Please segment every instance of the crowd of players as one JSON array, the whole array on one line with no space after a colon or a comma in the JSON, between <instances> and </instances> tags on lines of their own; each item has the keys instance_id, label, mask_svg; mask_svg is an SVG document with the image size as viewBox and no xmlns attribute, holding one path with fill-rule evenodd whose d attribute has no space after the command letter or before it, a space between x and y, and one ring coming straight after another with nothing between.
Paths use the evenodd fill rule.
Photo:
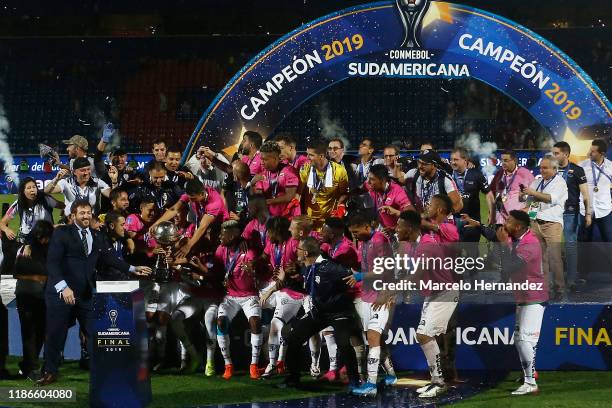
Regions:
<instances>
[{"instance_id":1,"label":"crowd of players","mask_svg":"<svg viewBox=\"0 0 612 408\"><path fill-rule=\"evenodd\" d=\"M97 146L94 157L88 157L88 141L79 135L65 141L71 162L61 164L57 155L53 160L61 168L53 180L40 192L32 179L21 180L18 198L0 222L0 228L16 248L16 254L5 251L4 265L19 279L16 292L25 354L20 366L23 376L36 374L38 352L45 345L45 362L37 382L42 386L57 381L57 356L49 356L67 327L50 326L44 290L75 306L90 293L75 294L59 273L51 272L53 263L62 262L56 253L46 252L54 240L52 208L63 208L61 223L102 232L107 253L136 267L123 268L112 262L99 262L97 280L139 279L145 298L153 371L164 369L167 331L170 326L181 344L181 371L193 372L203 363L206 377L215 375L214 355L218 347L226 365L222 376L229 381L234 374L229 335L232 320L243 311L250 329L251 360L248 374L255 379L286 373L282 386L299 386L303 344L307 341L311 356L310 375L328 381L348 380L351 393L375 396L381 381L388 385L397 381L385 339L398 293L373 290L370 284L375 258L406 254L413 256L443 256L445 243L479 242L482 236L500 243L499 258L507 279L543 283L545 290L518 291L515 342L524 372L524 382L513 394L536 393L535 352L546 301L562 298L585 281L576 274L576 255L571 249L579 234L587 239L595 223L603 240L610 240L612 163L604 157L607 147L603 141L594 139L588 159L579 165L569 162L570 146L560 141L540 163L541 178L519 165L516 154L509 149L501 154L501 167L490 183L465 148L454 148L448 161L441 158L432 144L424 143L417 159L407 160L395 146L384 146L382 159L375 156L375 140L363 138L356 157L345 156L343 139L310 141L304 155L297 153L295 140L285 134L264 141L258 132L246 131L233 158L204 146L181 165L182 150L160 140L153 143L154 159L139 172L127 166L127 152L113 148L106 163L102 157L113 131L109 126ZM431 398L446 392L448 382L456 379L452 331L460 292L453 290L423 291L424 300L416 336L430 368L431 382L417 391L420 397ZM155 241L155 228L167 220L175 224L182 237L170 251ZM411 279L456 282L459 278L451 269L422 269L411 275ZM164 254L174 271L170 282L150 279L157 255ZM186 326L186 320L194 316L202 319L205 337L205 354ZM323 338L330 358L327 372L322 375L319 362ZM481 220L481 192L486 197L487 219ZM10 230L7 222L19 216L19 231ZM260 368L262 345L267 345L267 364ZM82 328L83 354L87 356L86 331ZM563 240L567 251L565 266L560 253ZM55 193L63 194L63 203L52 198ZM272 311L272 320L265 319L265 309ZM84 323L88 314L74 313ZM87 252L86 232L82 241Z\"/></svg>"}]
</instances>

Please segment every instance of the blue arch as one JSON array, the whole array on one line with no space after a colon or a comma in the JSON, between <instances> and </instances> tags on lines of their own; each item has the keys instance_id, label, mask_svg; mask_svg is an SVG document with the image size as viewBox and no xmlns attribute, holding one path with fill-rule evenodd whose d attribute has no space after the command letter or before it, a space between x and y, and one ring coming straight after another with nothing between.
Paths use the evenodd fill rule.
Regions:
<instances>
[{"instance_id":1,"label":"blue arch","mask_svg":"<svg viewBox=\"0 0 612 408\"><path fill-rule=\"evenodd\" d=\"M418 29L421 46L418 50L422 58L405 58L408 49L400 47L406 30L394 1L385 1L366 4L338 11L308 23L279 39L253 58L230 80L203 114L192 135L183 156L185 161L199 144L204 143L217 149L223 149L238 142L243 130L256 130L266 136L291 112L320 91L345 79L355 76L473 78L483 81L516 101L558 140L575 138L586 130L599 129L612 124L611 103L594 82L574 61L550 42L528 29L501 16L463 5L432 1ZM385 71L380 75L372 73L377 69ZM393 53L404 55L399 58L392 58ZM333 52L340 49L342 45L342 55ZM363 39L363 45L359 47L359 37Z\"/></svg>"}]
</instances>

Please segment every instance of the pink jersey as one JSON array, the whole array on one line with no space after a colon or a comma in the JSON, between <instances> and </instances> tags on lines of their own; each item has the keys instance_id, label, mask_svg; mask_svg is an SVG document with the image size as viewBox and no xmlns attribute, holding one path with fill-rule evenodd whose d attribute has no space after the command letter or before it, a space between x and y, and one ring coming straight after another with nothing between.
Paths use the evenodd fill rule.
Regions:
<instances>
[{"instance_id":1,"label":"pink jersey","mask_svg":"<svg viewBox=\"0 0 612 408\"><path fill-rule=\"evenodd\" d=\"M267 199L285 196L287 188L297 188L299 184L299 179L296 170L291 166L282 164L277 172L265 170L261 173L265 178L257 183L255 188L263 193ZM284 214L285 210L289 203L283 203L281 204L270 204L268 207L271 216L281 216L285 215L289 218L300 214L300 207L298 206L292 208L288 214Z\"/></svg>"},{"instance_id":2,"label":"pink jersey","mask_svg":"<svg viewBox=\"0 0 612 408\"><path fill-rule=\"evenodd\" d=\"M352 242L344 236L340 242L332 247L329 243L321 243L321 250L332 260L348 268L358 270L360 266L357 251Z\"/></svg>"},{"instance_id":3,"label":"pink jersey","mask_svg":"<svg viewBox=\"0 0 612 408\"><path fill-rule=\"evenodd\" d=\"M152 251L157 245L156 241L148 232L150 225L146 225L139 214L131 214L126 218L125 227L125 231L136 233L133 239L138 251L146 252L147 256L152 257L153 255Z\"/></svg>"},{"instance_id":4,"label":"pink jersey","mask_svg":"<svg viewBox=\"0 0 612 408\"><path fill-rule=\"evenodd\" d=\"M525 203L519 201L520 189L520 185L522 184L528 187L533 182L534 178L533 174L527 169L523 167L517 167L512 174L506 174L501 170L502 174L494 177L491 187L495 196L499 194L503 209L496 211L496 224L504 224L511 210L521 210L525 207Z\"/></svg>"},{"instance_id":5,"label":"pink jersey","mask_svg":"<svg viewBox=\"0 0 612 408\"><path fill-rule=\"evenodd\" d=\"M370 184L366 180L364 186L369 193L374 203L381 225L385 228L394 228L397 224L398 216L389 214L382 209L383 206L388 206L401 211L406 210L411 204L411 203L404 189L398 184L392 181L389 182L384 192L380 192L373 190Z\"/></svg>"},{"instance_id":6,"label":"pink jersey","mask_svg":"<svg viewBox=\"0 0 612 408\"><path fill-rule=\"evenodd\" d=\"M266 224L267 220L261 223L255 218L248 222L244 229L242 234L242 238L246 240L249 245L249 247L254 249L258 254L262 252L268 243L267 232Z\"/></svg>"},{"instance_id":7,"label":"pink jersey","mask_svg":"<svg viewBox=\"0 0 612 408\"><path fill-rule=\"evenodd\" d=\"M523 291L519 290L514 292L515 299L518 304L531 303L538 303L547 301L549 298L547 281L544 276L542 266L542 248L540 242L535 234L529 229L519 240L515 250L517 256L521 258L525 263L524 267L512 273L511 279L515 283L522 283L527 281L530 284L541 285L542 290L530 289Z\"/></svg>"},{"instance_id":8,"label":"pink jersey","mask_svg":"<svg viewBox=\"0 0 612 408\"><path fill-rule=\"evenodd\" d=\"M256 255L251 249L246 252L241 252L240 247L232 248L220 245L215 252L215 261L221 264L224 269L227 285L227 294L230 296L240 297L253 296L258 294L256 283L256 278L253 272L248 272L243 269L243 265L256 260Z\"/></svg>"},{"instance_id":9,"label":"pink jersey","mask_svg":"<svg viewBox=\"0 0 612 408\"><path fill-rule=\"evenodd\" d=\"M261 173L265 170L262 164L260 151L257 151L254 156L250 158L246 155L242 156L241 161L247 164L250 170L251 177Z\"/></svg>"},{"instance_id":10,"label":"pink jersey","mask_svg":"<svg viewBox=\"0 0 612 408\"><path fill-rule=\"evenodd\" d=\"M358 247L357 251L361 267L361 271L363 275L363 279L370 279L373 275L374 263L376 258L392 257L392 251L390 243L387 237L381 231L374 231L368 241L358 241ZM377 297L377 292L366 284L361 288L361 298L364 302L371 303L375 302Z\"/></svg>"},{"instance_id":11,"label":"pink jersey","mask_svg":"<svg viewBox=\"0 0 612 408\"><path fill-rule=\"evenodd\" d=\"M293 161L286 160L282 160L282 163L290 165L298 172L304 164L309 163L309 162L308 158L304 155L297 154L293 160Z\"/></svg>"},{"instance_id":12,"label":"pink jersey","mask_svg":"<svg viewBox=\"0 0 612 408\"><path fill-rule=\"evenodd\" d=\"M444 260L447 255L443 246L436 238L432 233L421 235L416 247L412 250L411 255L414 259L421 257L425 263L421 267L422 273L421 282L442 283L452 283L456 282L454 270L444 267ZM423 296L429 296L434 292L429 289L423 288L421 292ZM434 262L435 259L440 259L442 262ZM429 259L428 263L424 260Z\"/></svg>"},{"instance_id":13,"label":"pink jersey","mask_svg":"<svg viewBox=\"0 0 612 408\"><path fill-rule=\"evenodd\" d=\"M455 224L446 222L438 225L438 231L433 234L436 241L442 244L456 243L459 242L459 233L457 228Z\"/></svg>"},{"instance_id":14,"label":"pink jersey","mask_svg":"<svg viewBox=\"0 0 612 408\"><path fill-rule=\"evenodd\" d=\"M269 256L272 268L285 267L288 265L297 261L297 249L299 241L293 238L289 238L284 244L273 244L269 239L263 252Z\"/></svg>"},{"instance_id":15,"label":"pink jersey","mask_svg":"<svg viewBox=\"0 0 612 408\"><path fill-rule=\"evenodd\" d=\"M196 224L199 225L204 215L209 215L214 217L216 222L222 222L229 219L229 213L219 193L214 189L209 187L205 187L205 191L207 192L207 199L203 202L195 202L190 200L188 195L184 194L180 197L180 201L188 205L191 210L196 217Z\"/></svg>"}]
</instances>

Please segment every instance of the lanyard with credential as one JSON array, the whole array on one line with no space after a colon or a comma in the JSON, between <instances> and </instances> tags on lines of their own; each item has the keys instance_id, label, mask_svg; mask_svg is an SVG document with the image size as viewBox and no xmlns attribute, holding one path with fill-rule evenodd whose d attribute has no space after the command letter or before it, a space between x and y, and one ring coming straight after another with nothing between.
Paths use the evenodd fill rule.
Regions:
<instances>
[{"instance_id":1,"label":"lanyard with credential","mask_svg":"<svg viewBox=\"0 0 612 408\"><path fill-rule=\"evenodd\" d=\"M592 160L591 162L591 166L593 179L594 189L595 192L598 192L599 190L598 186L599 180L602 174L605 175L612 183L612 178L606 174L603 168L605 164L605 160L601 167L597 166ZM599 170L598 171L597 178L595 175L595 169Z\"/></svg>"},{"instance_id":2,"label":"lanyard with credential","mask_svg":"<svg viewBox=\"0 0 612 408\"><path fill-rule=\"evenodd\" d=\"M515 178L518 173L518 168L516 168L512 175L512 176L510 179L510 181L508 181L508 177L504 174L504 185L505 195L509 195L511 187L514 182Z\"/></svg>"},{"instance_id":3,"label":"lanyard with credential","mask_svg":"<svg viewBox=\"0 0 612 408\"><path fill-rule=\"evenodd\" d=\"M544 183L544 179L543 177L541 181L536 189L536 191L543 192L546 187L555 179L556 175L549 180L547 181L549 182Z\"/></svg>"},{"instance_id":4,"label":"lanyard with credential","mask_svg":"<svg viewBox=\"0 0 612 408\"><path fill-rule=\"evenodd\" d=\"M229 280L230 279L232 275L238 259L241 254L241 252L238 247L237 249L236 247L235 252L233 256L230 256L230 248L227 248L226 251L225 264L226 274L225 281Z\"/></svg>"},{"instance_id":5,"label":"lanyard with credential","mask_svg":"<svg viewBox=\"0 0 612 408\"><path fill-rule=\"evenodd\" d=\"M283 244L282 247L280 245L276 244L274 246L274 263L273 267L277 268L282 266L281 264L283 255L285 251L285 245L287 244Z\"/></svg>"},{"instance_id":6,"label":"lanyard with credential","mask_svg":"<svg viewBox=\"0 0 612 408\"><path fill-rule=\"evenodd\" d=\"M465 186L465 180L467 173L467 169L461 176L457 171L453 171L453 179L454 179L461 194L464 194ZM462 181L460 183L459 179L460 180Z\"/></svg>"}]
</instances>

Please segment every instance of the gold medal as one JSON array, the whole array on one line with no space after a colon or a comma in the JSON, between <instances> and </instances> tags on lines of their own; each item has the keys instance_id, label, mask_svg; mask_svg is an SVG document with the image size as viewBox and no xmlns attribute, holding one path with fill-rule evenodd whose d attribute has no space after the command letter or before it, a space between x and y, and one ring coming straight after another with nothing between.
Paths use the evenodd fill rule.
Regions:
<instances>
[{"instance_id":1,"label":"gold medal","mask_svg":"<svg viewBox=\"0 0 612 408\"><path fill-rule=\"evenodd\" d=\"M598 192L599 190L598 186L595 186L594 188L594 192Z\"/></svg>"},{"instance_id":2,"label":"gold medal","mask_svg":"<svg viewBox=\"0 0 612 408\"><path fill-rule=\"evenodd\" d=\"M503 195L501 199L503 200L501 201L505 203L508 199L508 196L507 195Z\"/></svg>"}]
</instances>

